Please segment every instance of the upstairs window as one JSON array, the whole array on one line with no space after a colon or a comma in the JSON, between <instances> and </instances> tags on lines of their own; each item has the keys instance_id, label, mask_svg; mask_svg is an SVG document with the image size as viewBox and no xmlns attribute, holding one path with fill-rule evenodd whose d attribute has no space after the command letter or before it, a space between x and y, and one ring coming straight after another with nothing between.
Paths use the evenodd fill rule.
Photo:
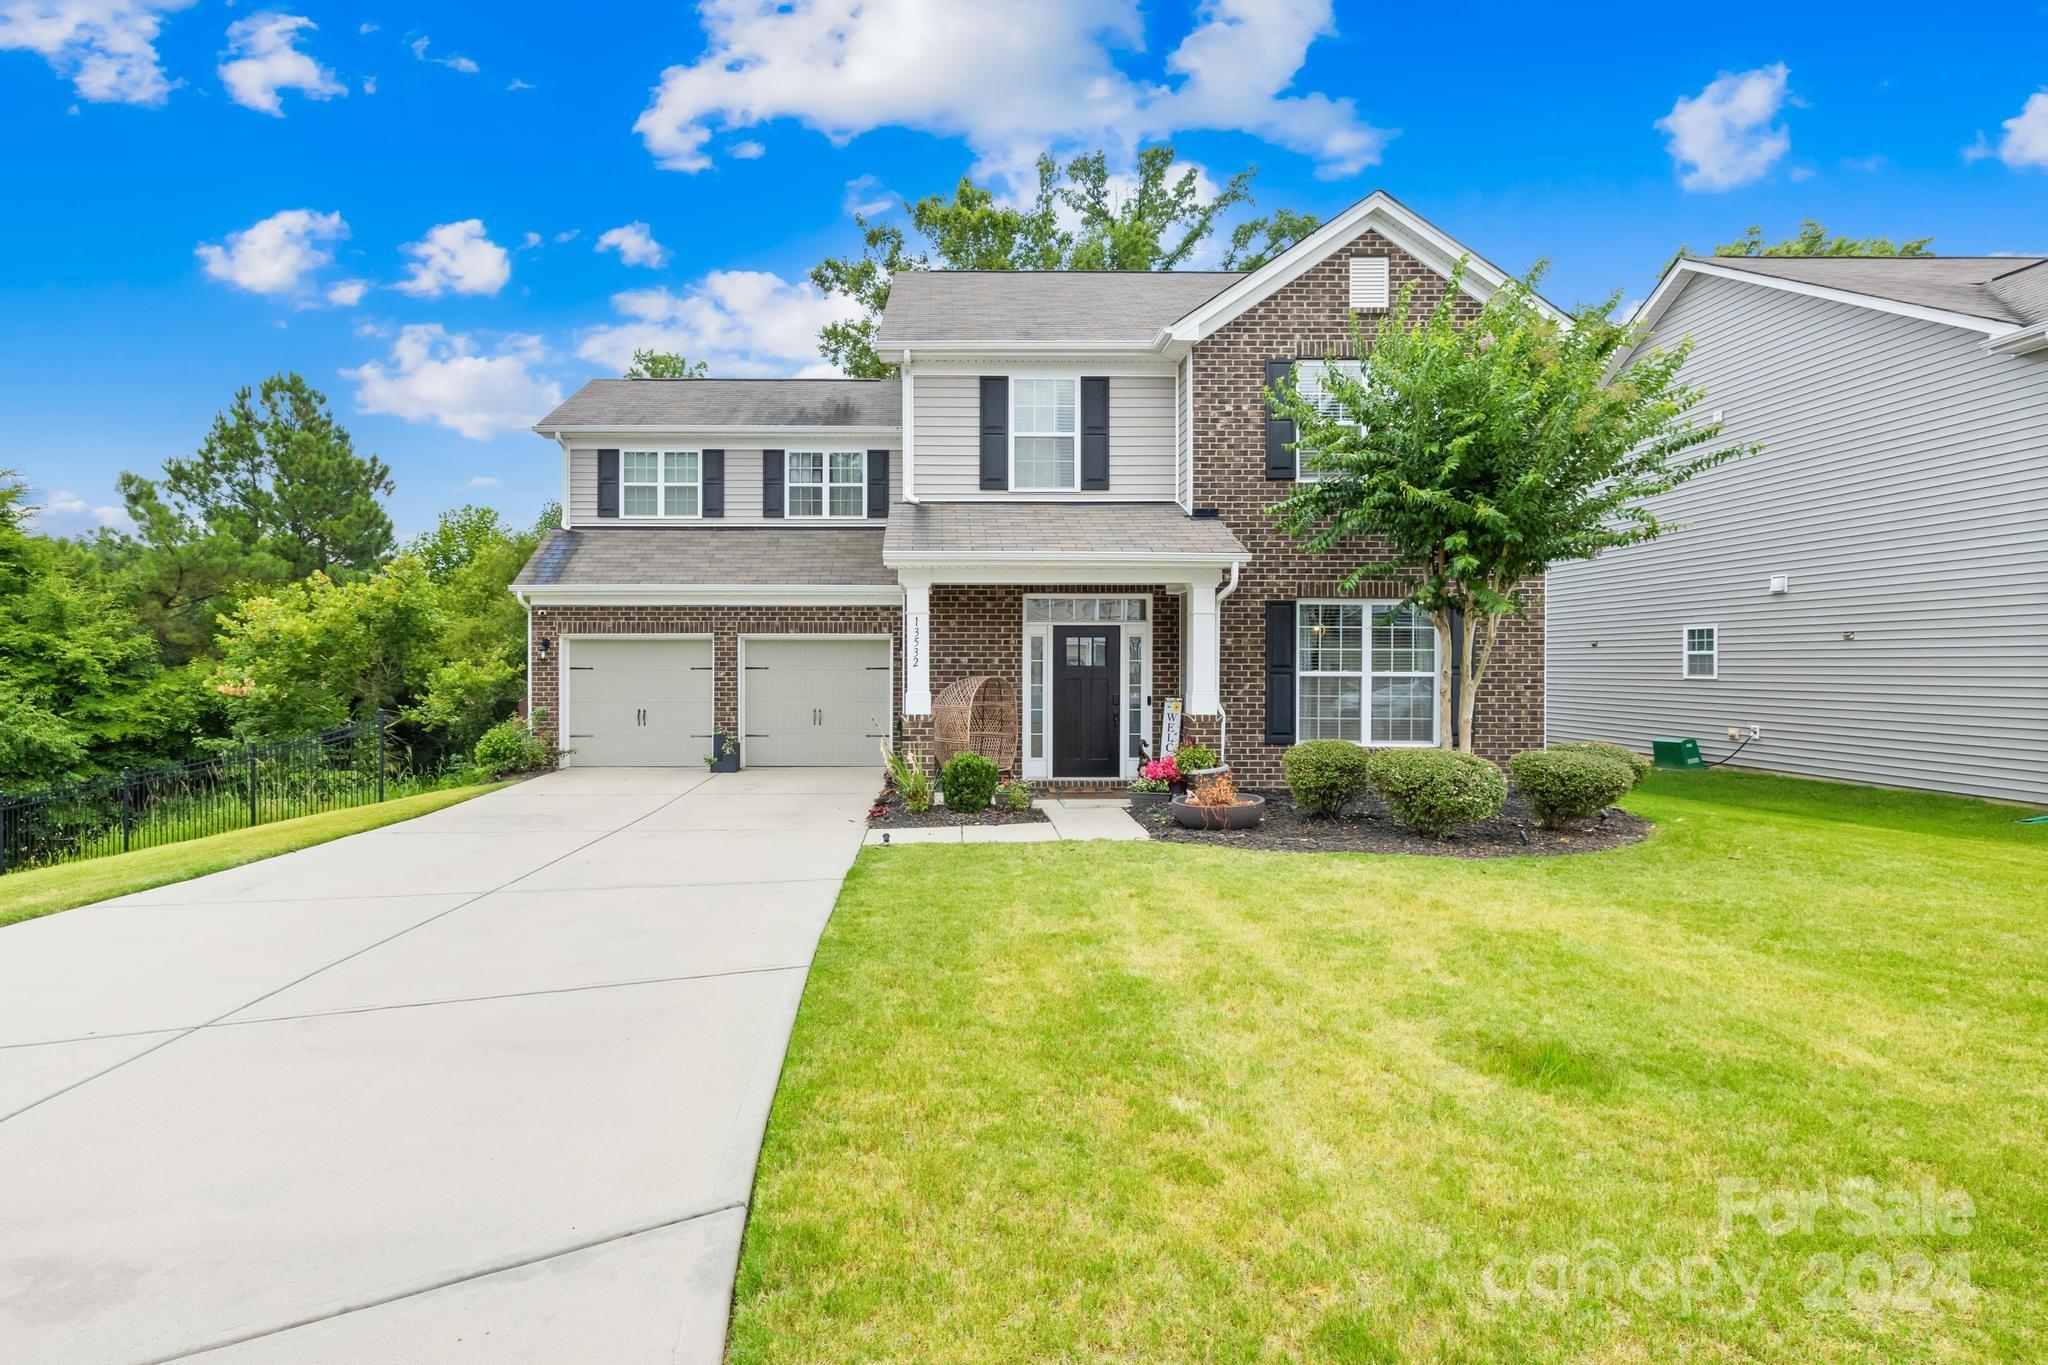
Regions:
<instances>
[{"instance_id":1,"label":"upstairs window","mask_svg":"<svg viewBox=\"0 0 2048 1365\"><path fill-rule=\"evenodd\" d=\"M1363 362L1355 359L1334 359L1330 360L1304 360L1297 363L1295 377L1297 391L1302 399L1327 418L1345 420L1345 408L1340 397L1327 386L1327 370L1332 369L1355 382L1364 382ZM1297 481L1312 482L1324 476L1325 472L1312 467L1313 449L1297 448Z\"/></svg>"},{"instance_id":2,"label":"upstairs window","mask_svg":"<svg viewBox=\"0 0 2048 1365\"><path fill-rule=\"evenodd\" d=\"M790 518L858 518L866 516L865 451L790 451L787 457L786 516Z\"/></svg>"},{"instance_id":3,"label":"upstairs window","mask_svg":"<svg viewBox=\"0 0 2048 1365\"><path fill-rule=\"evenodd\" d=\"M1718 630L1715 625L1689 626L1684 629L1682 652L1682 677L1689 679L1713 679L1718 677Z\"/></svg>"},{"instance_id":4,"label":"upstairs window","mask_svg":"<svg viewBox=\"0 0 2048 1365\"><path fill-rule=\"evenodd\" d=\"M1012 465L1010 488L1023 491L1069 491L1078 489L1078 378L1028 375L1012 377Z\"/></svg>"},{"instance_id":5,"label":"upstairs window","mask_svg":"<svg viewBox=\"0 0 2048 1365\"><path fill-rule=\"evenodd\" d=\"M701 459L698 451L625 451L620 456L621 513L625 517L698 517L701 510Z\"/></svg>"}]
</instances>

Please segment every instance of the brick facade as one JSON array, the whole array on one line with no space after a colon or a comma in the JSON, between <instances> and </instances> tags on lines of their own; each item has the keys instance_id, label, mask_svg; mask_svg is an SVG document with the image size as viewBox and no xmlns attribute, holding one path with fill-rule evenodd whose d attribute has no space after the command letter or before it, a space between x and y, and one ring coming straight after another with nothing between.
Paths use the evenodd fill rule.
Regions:
<instances>
[{"instance_id":1,"label":"brick facade","mask_svg":"<svg viewBox=\"0 0 2048 1365\"><path fill-rule=\"evenodd\" d=\"M624 605L534 607L529 610L531 699L535 709L546 708L547 718L535 727L551 735L560 719L560 635L710 635L714 646L714 723L728 735L738 735L738 638L743 635L888 635L892 641L892 729L900 718L902 661L900 609L882 606L708 606Z\"/></svg>"},{"instance_id":2,"label":"brick facade","mask_svg":"<svg viewBox=\"0 0 2048 1365\"><path fill-rule=\"evenodd\" d=\"M1366 231L1193 348L1194 506L1215 509L1253 556L1234 594L1221 604L1221 683L1230 761L1246 787L1278 787L1283 747L1265 743L1265 604L1270 601L1345 597L1401 597L1407 589L1395 582L1368 584L1348 595L1336 587L1351 566L1374 551L1368 544L1345 553L1311 555L1274 526L1266 510L1289 494L1292 484L1265 478L1264 363L1270 359L1353 356L1348 297L1349 257L1360 254L1388 256L1392 293L1415 281L1415 308L1427 311L1441 299L1446 280L1376 232ZM1497 760L1542 743L1543 641L1540 606L1527 618L1505 622L1478 703L1474 729L1477 751ZM1360 330L1368 341L1382 313L1360 314ZM1462 316L1477 316L1478 305L1467 297L1457 304Z\"/></svg>"},{"instance_id":3,"label":"brick facade","mask_svg":"<svg viewBox=\"0 0 2048 1365\"><path fill-rule=\"evenodd\" d=\"M1180 694L1180 599L1161 588L1102 586L1067 587L934 585L930 595L930 684L935 698L947 684L972 675L993 675L1008 678L1023 688L1023 598L1032 595L1150 597L1153 731L1147 745L1156 745L1157 718L1166 697ZM930 716L911 716L904 719L905 742L929 755L933 739ZM1019 755L1008 756L1013 765Z\"/></svg>"}]
</instances>

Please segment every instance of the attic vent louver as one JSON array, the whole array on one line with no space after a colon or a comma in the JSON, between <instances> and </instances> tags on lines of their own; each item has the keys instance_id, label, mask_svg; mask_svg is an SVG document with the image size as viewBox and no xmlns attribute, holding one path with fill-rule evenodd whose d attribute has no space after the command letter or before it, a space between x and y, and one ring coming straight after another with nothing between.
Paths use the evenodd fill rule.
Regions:
<instances>
[{"instance_id":1,"label":"attic vent louver","mask_svg":"<svg viewBox=\"0 0 2048 1365\"><path fill-rule=\"evenodd\" d=\"M1388 258L1379 256L1354 256L1349 260L1349 307L1354 310L1385 310L1390 304L1389 267Z\"/></svg>"}]
</instances>

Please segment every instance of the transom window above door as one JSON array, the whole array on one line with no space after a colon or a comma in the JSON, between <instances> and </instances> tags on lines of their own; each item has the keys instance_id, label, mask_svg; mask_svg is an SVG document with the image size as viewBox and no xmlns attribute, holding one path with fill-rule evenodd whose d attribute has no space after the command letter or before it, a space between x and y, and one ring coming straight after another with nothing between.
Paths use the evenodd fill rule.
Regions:
<instances>
[{"instance_id":1,"label":"transom window above door","mask_svg":"<svg viewBox=\"0 0 2048 1365\"><path fill-rule=\"evenodd\" d=\"M620 453L621 514L626 517L698 517L701 512L701 456L699 451L645 451L625 450Z\"/></svg>"},{"instance_id":2,"label":"transom window above door","mask_svg":"<svg viewBox=\"0 0 2048 1365\"><path fill-rule=\"evenodd\" d=\"M1434 745L1437 741L1437 636L1431 619L1412 606L1398 610L1359 603L1301 603L1298 607L1298 739L1332 738L1373 745Z\"/></svg>"},{"instance_id":3,"label":"transom window above door","mask_svg":"<svg viewBox=\"0 0 2048 1365\"><path fill-rule=\"evenodd\" d=\"M865 451L791 451L787 453L786 495L786 516L792 518L861 518L866 516L866 490Z\"/></svg>"},{"instance_id":4,"label":"transom window above door","mask_svg":"<svg viewBox=\"0 0 2048 1365\"><path fill-rule=\"evenodd\" d=\"M1057 598L1033 597L1025 601L1025 621L1030 622L1071 622L1124 621L1141 622L1147 619L1148 600L1144 598Z\"/></svg>"},{"instance_id":5,"label":"transom window above door","mask_svg":"<svg viewBox=\"0 0 2048 1365\"><path fill-rule=\"evenodd\" d=\"M1010 488L1025 491L1071 491L1079 488L1078 435L1078 379L1074 377L1024 375L1012 377L1012 465Z\"/></svg>"}]
</instances>

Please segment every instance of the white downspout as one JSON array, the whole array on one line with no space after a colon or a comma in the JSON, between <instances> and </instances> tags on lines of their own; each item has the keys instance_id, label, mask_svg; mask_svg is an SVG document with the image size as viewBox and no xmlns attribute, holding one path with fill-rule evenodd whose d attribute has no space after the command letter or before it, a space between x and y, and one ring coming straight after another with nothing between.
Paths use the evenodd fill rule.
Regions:
<instances>
[{"instance_id":1,"label":"white downspout","mask_svg":"<svg viewBox=\"0 0 2048 1365\"><path fill-rule=\"evenodd\" d=\"M1216 593L1218 620L1217 634L1219 657L1223 632L1221 628L1222 603L1236 591L1239 585L1241 562L1233 560L1228 584ZM1227 738L1228 717L1220 699L1220 656L1218 665L1219 679L1217 709L1219 727L1218 762L1228 763Z\"/></svg>"},{"instance_id":2,"label":"white downspout","mask_svg":"<svg viewBox=\"0 0 2048 1365\"><path fill-rule=\"evenodd\" d=\"M903 352L900 367L902 383L901 406L901 437L903 453L903 498L906 503L915 504L919 502L916 492L914 469L915 444L914 435L914 379L911 354L907 349Z\"/></svg>"},{"instance_id":3,"label":"white downspout","mask_svg":"<svg viewBox=\"0 0 2048 1365\"><path fill-rule=\"evenodd\" d=\"M563 529L572 529L571 506L573 458L570 442L559 429L553 434L563 453L563 493L561 505L561 521Z\"/></svg>"}]
</instances>

